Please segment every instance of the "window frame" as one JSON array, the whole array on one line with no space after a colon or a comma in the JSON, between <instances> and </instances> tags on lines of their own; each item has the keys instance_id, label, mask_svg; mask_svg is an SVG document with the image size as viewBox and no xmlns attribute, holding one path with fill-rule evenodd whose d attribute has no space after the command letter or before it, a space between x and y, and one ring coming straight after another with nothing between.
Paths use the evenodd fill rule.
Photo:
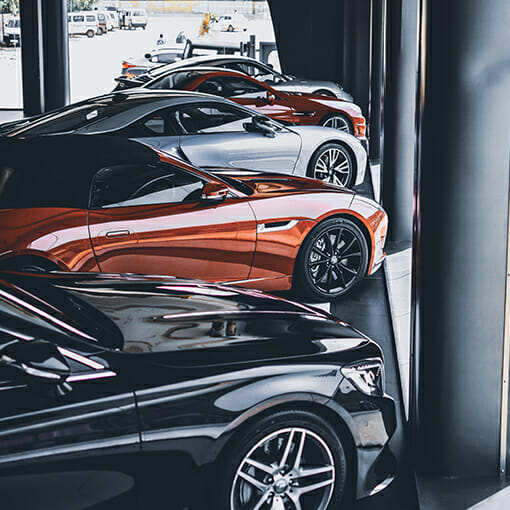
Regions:
<instances>
[{"instance_id":1,"label":"window frame","mask_svg":"<svg viewBox=\"0 0 510 510\"><path fill-rule=\"evenodd\" d=\"M180 172L186 175L194 177L197 181L202 181L204 186L211 180L173 164L165 161L160 161L153 163L143 163L139 164L133 163L113 165L109 167L103 167L95 172L90 185L88 211L101 211L111 209L117 209L133 207L156 207L161 206L170 207L179 206L186 204L199 203L200 199L192 201L160 202L141 204L122 205L118 201L117 203L98 206L94 206L94 187L98 174L102 171L108 168L113 168L121 166L142 166L146 167L151 165L156 166L166 166L175 171ZM148 180L144 185L148 184ZM141 185L138 189L142 187Z\"/></svg>"}]
</instances>

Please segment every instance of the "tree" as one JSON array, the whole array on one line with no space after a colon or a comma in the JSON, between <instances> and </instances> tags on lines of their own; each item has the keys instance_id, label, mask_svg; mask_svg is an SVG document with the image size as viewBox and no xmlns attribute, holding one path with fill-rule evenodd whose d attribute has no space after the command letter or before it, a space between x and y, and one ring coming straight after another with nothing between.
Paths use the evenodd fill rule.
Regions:
<instances>
[{"instance_id":1,"label":"tree","mask_svg":"<svg viewBox=\"0 0 510 510\"><path fill-rule=\"evenodd\" d=\"M99 0L68 0L68 10L69 12L73 12L87 10L92 10L94 6L98 1Z\"/></svg>"},{"instance_id":2,"label":"tree","mask_svg":"<svg viewBox=\"0 0 510 510\"><path fill-rule=\"evenodd\" d=\"M19 0L0 0L0 13L5 14L9 13L14 15L18 15L19 13Z\"/></svg>"}]
</instances>

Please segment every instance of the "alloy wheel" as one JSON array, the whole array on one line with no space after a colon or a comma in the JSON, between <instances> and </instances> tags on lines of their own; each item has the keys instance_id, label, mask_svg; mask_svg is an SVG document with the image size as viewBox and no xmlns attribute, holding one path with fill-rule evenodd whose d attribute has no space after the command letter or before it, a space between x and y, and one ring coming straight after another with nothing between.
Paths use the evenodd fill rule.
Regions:
<instances>
[{"instance_id":1,"label":"alloy wheel","mask_svg":"<svg viewBox=\"0 0 510 510\"><path fill-rule=\"evenodd\" d=\"M308 259L308 267L309 275L314 286L322 292L330 294L335 294L352 286L357 279L363 265L363 254L360 240L354 231L346 226L337 226L325 231L316 239L311 248Z\"/></svg>"},{"instance_id":2,"label":"alloy wheel","mask_svg":"<svg viewBox=\"0 0 510 510\"><path fill-rule=\"evenodd\" d=\"M323 122L322 126L337 129L344 132L351 133L351 128L348 120L343 116L337 115L339 116L335 115L328 118Z\"/></svg>"},{"instance_id":3,"label":"alloy wheel","mask_svg":"<svg viewBox=\"0 0 510 510\"><path fill-rule=\"evenodd\" d=\"M230 496L231 510L326 510L335 487L335 465L332 453L325 441L317 434L310 430L300 427L291 427L278 430L264 437L249 451L240 464L234 478Z\"/></svg>"},{"instance_id":4,"label":"alloy wheel","mask_svg":"<svg viewBox=\"0 0 510 510\"><path fill-rule=\"evenodd\" d=\"M321 154L317 159L313 170L314 178L342 186L347 186L350 180L352 171L351 162L343 150L337 147L330 147Z\"/></svg>"}]
</instances>

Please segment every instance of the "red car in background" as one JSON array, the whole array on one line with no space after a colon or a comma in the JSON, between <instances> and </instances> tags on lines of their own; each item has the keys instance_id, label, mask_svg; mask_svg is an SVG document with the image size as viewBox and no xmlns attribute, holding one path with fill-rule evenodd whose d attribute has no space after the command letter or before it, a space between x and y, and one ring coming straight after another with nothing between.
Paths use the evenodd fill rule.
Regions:
<instances>
[{"instance_id":1,"label":"red car in background","mask_svg":"<svg viewBox=\"0 0 510 510\"><path fill-rule=\"evenodd\" d=\"M197 67L173 70L145 84L142 88L157 89L179 89L207 93L227 98L281 122L303 125L317 125L335 128L352 134L363 141L366 141L366 122L360 108L356 104L325 96L313 94L283 92L240 72L218 68Z\"/></svg>"},{"instance_id":2,"label":"red car in background","mask_svg":"<svg viewBox=\"0 0 510 510\"><path fill-rule=\"evenodd\" d=\"M376 271L382 263L388 216L379 205L344 188L320 181L286 175L228 170L228 174L213 175L140 143L120 138L90 135L56 135L23 139L0 139L0 269L93 271L169 275L238 285L266 290L288 290L293 286L312 299L328 300L345 294L363 277Z\"/></svg>"}]
</instances>

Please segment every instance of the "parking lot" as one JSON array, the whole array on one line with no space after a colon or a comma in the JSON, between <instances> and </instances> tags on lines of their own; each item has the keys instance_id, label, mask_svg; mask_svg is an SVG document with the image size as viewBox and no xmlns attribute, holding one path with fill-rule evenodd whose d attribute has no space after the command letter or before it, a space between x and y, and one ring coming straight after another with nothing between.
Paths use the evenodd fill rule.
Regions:
<instances>
[{"instance_id":1,"label":"parking lot","mask_svg":"<svg viewBox=\"0 0 510 510\"><path fill-rule=\"evenodd\" d=\"M114 86L114 78L120 74L122 60L130 57L139 58L155 47L160 34L163 34L168 45L176 47L175 40L179 32L183 31L187 37L196 38L203 18L202 14L174 14L158 17L150 17L146 30L115 30L105 35L88 38L84 36L74 36L69 39L70 62L71 102L111 91ZM22 108L21 77L21 48L0 48L0 74L3 78L0 97L0 108ZM257 41L274 41L274 33L271 19L251 16L248 20L248 30L244 32L214 32L209 35L204 36L204 40L217 40L238 42L247 40L250 34L255 34Z\"/></svg>"}]
</instances>

